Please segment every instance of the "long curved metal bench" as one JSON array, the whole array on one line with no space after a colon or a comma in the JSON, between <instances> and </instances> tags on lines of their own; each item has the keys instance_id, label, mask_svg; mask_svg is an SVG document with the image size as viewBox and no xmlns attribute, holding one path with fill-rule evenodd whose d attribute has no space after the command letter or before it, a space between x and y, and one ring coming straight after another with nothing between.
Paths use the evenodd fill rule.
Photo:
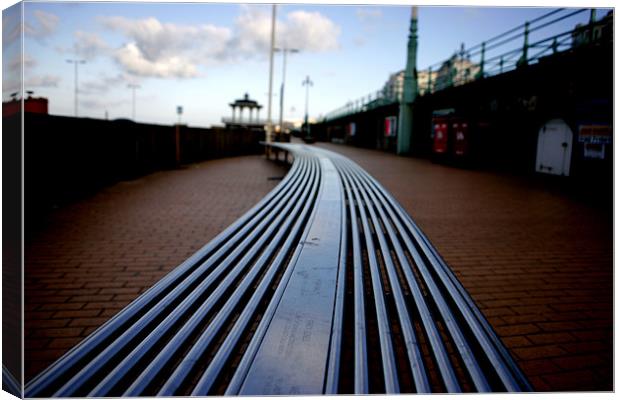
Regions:
<instances>
[{"instance_id":1,"label":"long curved metal bench","mask_svg":"<svg viewBox=\"0 0 620 400\"><path fill-rule=\"evenodd\" d=\"M277 148L291 153L295 159L288 174L273 191L231 226L26 385L26 397L251 394L388 393L486 391L528 391L532 388L461 284L408 214L380 184L353 162L334 153L305 145L275 144Z\"/></svg>"}]
</instances>

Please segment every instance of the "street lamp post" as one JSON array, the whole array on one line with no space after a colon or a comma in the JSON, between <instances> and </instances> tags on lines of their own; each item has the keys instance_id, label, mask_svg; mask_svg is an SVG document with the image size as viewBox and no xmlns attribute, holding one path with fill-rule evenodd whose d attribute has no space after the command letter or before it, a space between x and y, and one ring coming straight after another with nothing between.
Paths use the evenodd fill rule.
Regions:
<instances>
[{"instance_id":1,"label":"street lamp post","mask_svg":"<svg viewBox=\"0 0 620 400\"><path fill-rule=\"evenodd\" d=\"M399 117L397 139L397 154L405 154L410 151L411 143L411 134L413 127L413 112L412 107L418 91L417 78L417 51L418 37L417 33L418 29L418 11L417 6L413 6L411 11L410 26L407 48L407 59L403 84L403 93L399 107ZM482 50L484 52L484 46Z\"/></svg>"},{"instance_id":2,"label":"street lamp post","mask_svg":"<svg viewBox=\"0 0 620 400\"><path fill-rule=\"evenodd\" d=\"M135 106L136 102L135 97L135 93L136 89L140 88L140 85L134 84L128 84L127 87L131 89L132 89L132 120L135 121L135 112L136 108Z\"/></svg>"},{"instance_id":3,"label":"street lamp post","mask_svg":"<svg viewBox=\"0 0 620 400\"><path fill-rule=\"evenodd\" d=\"M276 10L276 6L274 3L272 6L271 35L270 40L269 76L269 86L268 90L269 94L268 96L267 125L266 142L272 142L272 136L273 126L271 118L272 98L273 64L273 60L275 37L275 28ZM266 149L270 149L267 146Z\"/></svg>"},{"instance_id":4,"label":"street lamp post","mask_svg":"<svg viewBox=\"0 0 620 400\"><path fill-rule=\"evenodd\" d=\"M67 62L75 65L75 71L74 75L75 83L75 92L74 99L75 103L74 107L75 111L75 117L78 117L78 65L81 64L85 64L86 62L85 60L73 59L66 59Z\"/></svg>"},{"instance_id":5,"label":"street lamp post","mask_svg":"<svg viewBox=\"0 0 620 400\"><path fill-rule=\"evenodd\" d=\"M178 117L178 124L177 122L175 129L175 156L176 166L180 165L181 161L181 145L180 134L181 120L181 116L183 112L183 107L179 105L176 109Z\"/></svg>"},{"instance_id":6,"label":"street lamp post","mask_svg":"<svg viewBox=\"0 0 620 400\"><path fill-rule=\"evenodd\" d=\"M300 51L297 49L290 49L285 47L281 49L279 48L275 48L274 51L283 53L283 71L281 87L280 92L280 99L279 122L279 129L281 133L283 130L283 120L284 98L284 94L286 71L286 63L287 53L297 53Z\"/></svg>"},{"instance_id":7,"label":"street lamp post","mask_svg":"<svg viewBox=\"0 0 620 400\"><path fill-rule=\"evenodd\" d=\"M309 90L310 86L313 86L313 82L310 79L308 75L305 80L302 83L303 86L306 86L306 93L305 112L305 116L304 120L306 128L306 136L310 136L310 131L308 123L308 112L309 94Z\"/></svg>"}]
</instances>

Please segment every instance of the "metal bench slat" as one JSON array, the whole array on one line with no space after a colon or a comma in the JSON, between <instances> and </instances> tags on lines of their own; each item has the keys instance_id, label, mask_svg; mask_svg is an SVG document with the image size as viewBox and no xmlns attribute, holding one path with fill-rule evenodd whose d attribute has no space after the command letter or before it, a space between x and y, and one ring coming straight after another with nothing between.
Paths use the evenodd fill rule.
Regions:
<instances>
[{"instance_id":1,"label":"metal bench slat","mask_svg":"<svg viewBox=\"0 0 620 400\"><path fill-rule=\"evenodd\" d=\"M183 327L189 326L185 333L190 334L221 299L224 294L234 281L246 268L251 267L249 277L255 276L266 263L281 237L285 232L287 223L281 224L282 219L287 215L292 216L288 211L303 198L299 197L304 186L299 185L289 200L283 202L284 210L277 209L273 211L277 213L274 219L252 247L244 254L242 259L233 264L227 264L226 260L218 267L223 273L227 273L226 277L221 281L192 315ZM103 396L108 395L114 386L147 355L150 350L168 331L174 327L176 320L186 313L188 309L194 307L193 300L187 303L185 309L176 309L170 314L175 318L167 318L157 327L138 345L131 351L119 365L90 392L89 396ZM174 347L178 347L184 341L175 335L171 342ZM252 264L252 260L259 252L263 252L258 261ZM276 237L272 238L274 232ZM234 259L231 254L229 258ZM275 232L276 228L280 231Z\"/></svg>"},{"instance_id":2,"label":"metal bench slat","mask_svg":"<svg viewBox=\"0 0 620 400\"><path fill-rule=\"evenodd\" d=\"M363 276L362 253L360 241L360 234L354 200L350 186L344 181L345 190L347 195L349 210L349 216L351 223L353 260L354 322L354 394L361 394L368 393L369 388L368 377L368 369L366 331L365 305L363 281Z\"/></svg>"},{"instance_id":3,"label":"metal bench slat","mask_svg":"<svg viewBox=\"0 0 620 400\"><path fill-rule=\"evenodd\" d=\"M317 202L317 213L311 221L309 234L302 242L303 248L276 310L262 339L260 347L238 393L244 395L269 394L309 394L322 392L323 388L332 323L336 281L339 266L341 219L341 211L342 195L337 173L331 161L325 157L319 157L322 172L321 187Z\"/></svg>"},{"instance_id":4,"label":"metal bench slat","mask_svg":"<svg viewBox=\"0 0 620 400\"><path fill-rule=\"evenodd\" d=\"M333 317L332 330L329 347L329 352L325 387L323 392L326 394L338 394L338 381L340 373L341 343L343 336L344 313L345 291L346 263L349 245L348 241L347 220L348 222L346 201L344 198L340 205L341 224L340 239L341 249L339 257L339 265L341 266L338 271L336 286L336 294Z\"/></svg>"},{"instance_id":5,"label":"metal bench slat","mask_svg":"<svg viewBox=\"0 0 620 400\"><path fill-rule=\"evenodd\" d=\"M26 396L91 396L283 394L355 393L417 391L531 391L531 386L458 279L404 209L373 177L347 158L315 147L283 144L272 145L293 155L293 166L281 183L241 218L32 381L26 388Z\"/></svg>"},{"instance_id":6,"label":"metal bench slat","mask_svg":"<svg viewBox=\"0 0 620 400\"><path fill-rule=\"evenodd\" d=\"M465 302L469 307L469 309L477 319L477 321L484 330L484 331L501 358L498 362L502 365L502 369L507 368L510 372L504 372L507 377L506 382L509 383L508 387L515 391L533 391L532 387L523 373L519 368L488 322L484 317L478 307L474 304L473 300L459 281L454 273L448 266L427 238L422 233L413 220L409 217L410 222L417 231L421 234L421 238L428 248L432 251L441 267L454 286L458 291ZM406 213L402 207L401 210Z\"/></svg>"},{"instance_id":7,"label":"metal bench slat","mask_svg":"<svg viewBox=\"0 0 620 400\"><path fill-rule=\"evenodd\" d=\"M126 324L147 308L162 295L188 276L199 262L228 241L235 234L247 224L260 220L266 208L286 193L287 188L299 173L300 163L296 161L285 179L264 198L230 226L149 289L76 346L70 350L27 384L25 389L26 397L51 396L66 379L67 375L81 363L89 359L94 352L125 328Z\"/></svg>"},{"instance_id":8,"label":"metal bench slat","mask_svg":"<svg viewBox=\"0 0 620 400\"><path fill-rule=\"evenodd\" d=\"M181 296L182 302L165 318L163 323L169 327L189 310L196 300L202 296L216 281L219 276L224 273L251 244L256 236L272 223L272 218L278 220L280 211L295 193L289 190L284 197L254 229L248 235L243 238L241 247L235 247L220 264L215 263L220 260L215 255L224 256L228 249L221 249L187 278L190 283L197 281L201 282L188 294L182 294L172 291L154 307L152 308L133 325L131 329L125 331L109 346L93 359L60 388L54 395L60 397L70 396L80 392L83 386L91 380L105 367L109 365L113 357L122 352L130 342L134 340L145 329L154 323L157 317L175 302ZM198 277L204 271L208 271L208 275L203 280ZM254 252L260 251L260 246L253 246ZM187 292L188 288L184 287L180 290ZM299 180L303 182L303 174ZM156 339L159 334L155 334Z\"/></svg>"},{"instance_id":9,"label":"metal bench slat","mask_svg":"<svg viewBox=\"0 0 620 400\"><path fill-rule=\"evenodd\" d=\"M276 273L286 260L286 252L280 252L274 261L272 267L255 292L240 316L220 347L199 381L194 390L195 392L208 393L211 389L217 378L221 373L234 347L237 343L241 334L246 327L254 310L263 297L269 286L273 284L272 281ZM298 219L293 227L292 231L283 247L288 249L292 249L296 247L301 248L299 244L299 237L305 237L300 232L306 223L314 205L314 198L304 203L304 207L301 213L303 217ZM292 271L292 266L290 262L284 272L279 284L281 285L288 280L288 276ZM316 198L316 193L318 186L318 170L311 191L312 196ZM296 259L294 255L291 259Z\"/></svg>"},{"instance_id":10,"label":"metal bench slat","mask_svg":"<svg viewBox=\"0 0 620 400\"><path fill-rule=\"evenodd\" d=\"M439 370L447 391L451 393L455 393L462 392L448 357L448 355L444 346L425 299L410 267L392 224L386 223L385 226L391 241L391 245L395 252L399 262L403 267L401 268L409 289L414 299L414 303L429 340L433 356L440 367ZM373 202L378 205L377 209L382 220L387 221L394 219L394 214L390 214L392 219L388 218L385 212L391 212L383 198L377 197L377 193L369 187L365 180L366 176L361 176L364 185L369 194L373 198ZM420 385L416 387L422 388L424 386ZM423 392L423 390L418 390L418 392Z\"/></svg>"},{"instance_id":11,"label":"metal bench slat","mask_svg":"<svg viewBox=\"0 0 620 400\"><path fill-rule=\"evenodd\" d=\"M391 246L389 246L380 226L380 222L375 209L380 212L380 205L374 196L372 192L369 192L360 177L348 169L347 173L351 175L360 189L366 205L367 205L372 222L375 226L383 260L388 276L390 288L393 294L401 330L403 334L409 360L409 366L414 378L417 393L430 393L430 385L427 374L424 368L421 352L418 345L418 341L415 334L407 308L405 300L396 271L396 267L394 264L390 255L390 248L398 249L399 244L394 236L387 218L383 218L384 224L386 231L390 234ZM406 263L405 257L400 257L400 263ZM379 216L384 217L384 213Z\"/></svg>"},{"instance_id":12,"label":"metal bench slat","mask_svg":"<svg viewBox=\"0 0 620 400\"><path fill-rule=\"evenodd\" d=\"M480 313L476 317L472 312L472 308L477 310L477 307L473 306L473 301L466 302L465 299L470 297L463 290L458 290L455 286L455 281L458 282L454 276L451 280L447 275L446 270L448 269L436 251L411 218L389 193L383 190L383 196L387 197L403 222L407 226L408 230L427 258L433 269L439 275L439 282L445 287L449 297L453 300L461 314L466 320L467 324L474 333L479 343L483 346L483 350L508 391L517 391L524 390L524 385L516 382L515 371L522 376L514 364L512 362L513 372L508 369L509 364L500 358L496 347L499 343L491 343L489 338L486 333L482 331L481 326L483 319ZM377 188L381 186L374 178L368 177ZM433 297L438 301L443 301L443 296L437 298ZM420 264L425 264L420 261Z\"/></svg>"},{"instance_id":13,"label":"metal bench slat","mask_svg":"<svg viewBox=\"0 0 620 400\"><path fill-rule=\"evenodd\" d=\"M462 331L435 281L431 272L420 255L414 243L409 237L409 232L404 231L403 227L398 219L393 220L401 236L405 241L407 250L413 258L417 268L422 277L427 288L431 292L431 297L441 316L442 320L451 336L465 366L475 386L477 391L486 392L490 391L491 389Z\"/></svg>"},{"instance_id":14,"label":"metal bench slat","mask_svg":"<svg viewBox=\"0 0 620 400\"><path fill-rule=\"evenodd\" d=\"M235 297L231 297L227 303L221 308L200 337L196 340L194 344L167 380L160 391L158 395L172 395L176 394L176 390L180 387L197 362L204 356L204 352L216 337L217 332L229 316L227 309L232 311L232 305ZM302 205L307 200L307 196L312 189L314 178L304 187L304 191L298 199L294 202L289 203L287 209L283 211L279 217L287 219L282 226L278 221L271 227L280 229L271 241L267 249L252 268L253 270L250 274L256 275L265 268L277 249L278 245L282 240L289 227L293 225L297 219L303 219L303 215L299 216L298 212ZM254 280L255 276L248 275L243 283L238 286L235 293L236 297L239 297L238 291L246 289ZM291 241L290 234L281 251L285 254L289 250L287 246ZM279 267L276 263L272 263L270 268ZM311 174L316 175L315 171L310 171ZM292 213L289 209L293 207ZM248 309L247 304L244 308Z\"/></svg>"},{"instance_id":15,"label":"metal bench slat","mask_svg":"<svg viewBox=\"0 0 620 400\"><path fill-rule=\"evenodd\" d=\"M412 229L414 237L420 242L417 243L423 243L422 248L425 255L437 273L441 282L461 313L460 315L465 319L466 324L476 337L484 352L488 360L493 366L495 371L503 383L507 391L518 391L519 387L513 374L509 371L507 366L501 358L494 345L482 328L479 319L472 313L471 309L454 285L453 281L447 276L445 270L441 267L436 255L422 237L420 231L416 229Z\"/></svg>"},{"instance_id":16,"label":"metal bench slat","mask_svg":"<svg viewBox=\"0 0 620 400\"><path fill-rule=\"evenodd\" d=\"M365 209L363 200L356 185L345 174L345 186L350 186L356 203L362 225L362 230L366 252L371 278L371 286L373 290L374 310L377 319L383 376L384 387L386 393L399 393L399 387L396 370L396 365L391 337L392 337L390 325L388 319L379 270L378 262L376 259L376 252L368 219Z\"/></svg>"},{"instance_id":17,"label":"metal bench slat","mask_svg":"<svg viewBox=\"0 0 620 400\"><path fill-rule=\"evenodd\" d=\"M262 338L269 327L269 323L274 315L283 295L285 289L293 271L293 267L288 267L285 273L277 287L262 318L257 327L254 335L247 347L232 377L229 382L224 394L228 396L231 395L236 395L240 392L241 388L255 355L259 349ZM290 261L290 266L295 265L301 254L303 246L299 245L296 250ZM303 238L308 238L311 227L308 223L302 235ZM310 220L315 218L318 209L314 207ZM303 154L303 150L299 150L296 154Z\"/></svg>"}]
</instances>

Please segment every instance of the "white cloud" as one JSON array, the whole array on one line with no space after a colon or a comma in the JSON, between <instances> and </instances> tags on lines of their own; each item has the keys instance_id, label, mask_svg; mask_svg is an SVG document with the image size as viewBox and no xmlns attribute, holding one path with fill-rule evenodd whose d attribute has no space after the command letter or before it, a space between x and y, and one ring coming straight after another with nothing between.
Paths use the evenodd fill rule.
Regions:
<instances>
[{"instance_id":1,"label":"white cloud","mask_svg":"<svg viewBox=\"0 0 620 400\"><path fill-rule=\"evenodd\" d=\"M3 74L2 79L2 86L3 100L6 101L10 99L10 94L17 92L21 92L21 81L11 74Z\"/></svg>"},{"instance_id":2,"label":"white cloud","mask_svg":"<svg viewBox=\"0 0 620 400\"><path fill-rule=\"evenodd\" d=\"M57 75L47 74L38 74L34 71L39 64L36 59L27 53L24 53L23 58L19 55L10 60L8 66L11 71L20 72L23 65L24 81L24 87L26 90L38 87L57 87L61 80L61 77Z\"/></svg>"},{"instance_id":3,"label":"white cloud","mask_svg":"<svg viewBox=\"0 0 620 400\"><path fill-rule=\"evenodd\" d=\"M154 18L133 20L122 17L101 17L100 21L108 28L123 33L130 41L115 51L115 58L127 71L139 76L170 77L178 77L182 78L198 76L198 64L205 64L210 59L220 58L224 51L231 34L229 29L210 25L184 26L168 23L162 23Z\"/></svg>"},{"instance_id":4,"label":"white cloud","mask_svg":"<svg viewBox=\"0 0 620 400\"><path fill-rule=\"evenodd\" d=\"M238 55L247 56L256 54L258 52L264 52L268 51L270 45L271 25L271 15L255 7L245 5L241 7L241 14L236 18L235 25L235 33L228 46L229 52L229 56L233 58Z\"/></svg>"},{"instance_id":5,"label":"white cloud","mask_svg":"<svg viewBox=\"0 0 620 400\"><path fill-rule=\"evenodd\" d=\"M284 20L277 20L276 25L276 46L282 47L296 48L303 51L316 52L335 50L339 48L339 42L340 28L328 18L317 12L300 11L292 11L286 15ZM269 50L271 30L271 14L251 6L243 6L242 11L235 24L235 35L229 46L230 54L253 55L260 53L264 54Z\"/></svg>"},{"instance_id":6,"label":"white cloud","mask_svg":"<svg viewBox=\"0 0 620 400\"><path fill-rule=\"evenodd\" d=\"M282 29L283 33L280 36L280 40L285 46L298 48L302 50L314 52L320 52L334 50L339 48L338 38L340 33L340 28L332 21L328 18L317 12L296 11L287 14L287 21Z\"/></svg>"},{"instance_id":7,"label":"white cloud","mask_svg":"<svg viewBox=\"0 0 620 400\"><path fill-rule=\"evenodd\" d=\"M139 76L167 78L171 77L184 78L195 77L200 74L200 67L251 57L260 56L265 57L270 43L271 15L259 7L243 6L233 28L221 27L213 25L179 25L171 23L163 23L154 17L136 20L118 16L110 17L100 17L99 20L106 28L123 34L128 42L113 51L113 56L117 63L128 73ZM303 51L316 52L334 50L339 47L340 28L328 18L317 12L295 11L287 14L284 19L277 22L278 45L298 48ZM104 44L99 38L82 34L85 47L95 54L95 48L102 49Z\"/></svg>"},{"instance_id":8,"label":"white cloud","mask_svg":"<svg viewBox=\"0 0 620 400\"><path fill-rule=\"evenodd\" d=\"M156 61L164 57L170 56L174 53L198 49L212 53L222 52L226 41L230 35L229 29L210 25L188 26L169 23L162 23L154 17L140 20L132 20L122 17L103 17L99 18L105 26L111 29L122 32L136 44L145 58L150 61Z\"/></svg>"},{"instance_id":9,"label":"white cloud","mask_svg":"<svg viewBox=\"0 0 620 400\"><path fill-rule=\"evenodd\" d=\"M174 77L181 78L188 78L197 76L197 69L195 65L189 62L189 60L176 56L166 56L153 60L146 56L137 44L131 43L124 46L116 52L115 57L118 63L124 67L129 73L141 76L146 76L164 78Z\"/></svg>"},{"instance_id":10,"label":"white cloud","mask_svg":"<svg viewBox=\"0 0 620 400\"><path fill-rule=\"evenodd\" d=\"M111 89L121 85L126 84L132 81L126 74L121 73L111 76L102 74L95 80L89 80L82 83L81 84L80 92L84 94L102 94L107 92Z\"/></svg>"},{"instance_id":11,"label":"white cloud","mask_svg":"<svg viewBox=\"0 0 620 400\"><path fill-rule=\"evenodd\" d=\"M80 106L86 109L97 110L106 110L124 105L129 104L129 100L116 100L114 101L104 100L97 98L90 98L86 99L79 99Z\"/></svg>"},{"instance_id":12,"label":"white cloud","mask_svg":"<svg viewBox=\"0 0 620 400\"><path fill-rule=\"evenodd\" d=\"M24 70L25 70L34 68L37 64L36 60L26 53L22 58L22 53L18 53L14 56L8 61L7 66L9 71L20 72L23 66Z\"/></svg>"},{"instance_id":13,"label":"white cloud","mask_svg":"<svg viewBox=\"0 0 620 400\"><path fill-rule=\"evenodd\" d=\"M98 35L99 34L81 31L76 31L74 34L75 40L74 49L74 53L80 57L90 60L101 54L105 54L110 50L110 46Z\"/></svg>"},{"instance_id":14,"label":"white cloud","mask_svg":"<svg viewBox=\"0 0 620 400\"><path fill-rule=\"evenodd\" d=\"M5 49L20 39L21 29L22 24L21 24L19 16L16 15L12 8L3 12L2 23L2 30L3 48Z\"/></svg>"},{"instance_id":15,"label":"white cloud","mask_svg":"<svg viewBox=\"0 0 620 400\"><path fill-rule=\"evenodd\" d=\"M368 41L366 37L359 35L361 36L356 36L353 40L353 42L356 46L361 47L365 45Z\"/></svg>"},{"instance_id":16,"label":"white cloud","mask_svg":"<svg viewBox=\"0 0 620 400\"><path fill-rule=\"evenodd\" d=\"M371 7L366 7L362 8L356 8L356 16L363 30L368 34L372 34L377 31L380 27L383 15L382 10L377 8Z\"/></svg>"},{"instance_id":17,"label":"white cloud","mask_svg":"<svg viewBox=\"0 0 620 400\"><path fill-rule=\"evenodd\" d=\"M24 69L31 69L35 67L38 64L36 60L29 55L28 54L24 54L24 56L22 60Z\"/></svg>"},{"instance_id":18,"label":"white cloud","mask_svg":"<svg viewBox=\"0 0 620 400\"><path fill-rule=\"evenodd\" d=\"M360 8L356 9L356 15L358 19L362 22L366 22L376 20L381 18L382 16L382 12L380 9L376 8Z\"/></svg>"},{"instance_id":19,"label":"white cloud","mask_svg":"<svg viewBox=\"0 0 620 400\"><path fill-rule=\"evenodd\" d=\"M34 18L33 20L25 21L24 30L25 35L38 39L43 39L54 33L59 23L59 18L57 15L40 10L33 11Z\"/></svg>"},{"instance_id":20,"label":"white cloud","mask_svg":"<svg viewBox=\"0 0 620 400\"><path fill-rule=\"evenodd\" d=\"M57 87L61 79L59 76L46 74L47 75L38 75L27 77L26 78L23 86L27 89L37 87Z\"/></svg>"}]
</instances>

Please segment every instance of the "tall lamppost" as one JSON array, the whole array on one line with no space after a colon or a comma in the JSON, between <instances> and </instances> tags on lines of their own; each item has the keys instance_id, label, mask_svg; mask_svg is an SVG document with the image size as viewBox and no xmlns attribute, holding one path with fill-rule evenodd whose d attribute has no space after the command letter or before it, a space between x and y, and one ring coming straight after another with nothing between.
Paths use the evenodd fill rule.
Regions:
<instances>
[{"instance_id":1,"label":"tall lamppost","mask_svg":"<svg viewBox=\"0 0 620 400\"><path fill-rule=\"evenodd\" d=\"M135 84L128 84L127 87L131 89L132 89L132 120L135 121L135 109L136 111L135 105L136 101L135 100L135 93L136 89L140 88L142 86Z\"/></svg>"},{"instance_id":2,"label":"tall lamppost","mask_svg":"<svg viewBox=\"0 0 620 400\"><path fill-rule=\"evenodd\" d=\"M268 90L269 94L268 96L267 125L266 142L272 142L272 136L273 126L271 118L272 99L273 63L273 59L275 39L275 28L276 10L276 6L274 3L272 6L271 35L270 40L269 76L269 86Z\"/></svg>"},{"instance_id":3,"label":"tall lamppost","mask_svg":"<svg viewBox=\"0 0 620 400\"><path fill-rule=\"evenodd\" d=\"M180 134L181 120L181 116L183 112L183 107L179 105L176 108L177 113L178 117L178 122L175 127L175 160L177 165L180 165L181 161L181 147Z\"/></svg>"},{"instance_id":4,"label":"tall lamppost","mask_svg":"<svg viewBox=\"0 0 620 400\"><path fill-rule=\"evenodd\" d=\"M75 71L74 75L75 83L75 93L74 98L75 104L74 109L75 107L75 117L79 116L78 115L78 65L81 64L85 64L86 62L85 60L75 59L66 59L67 62L75 65Z\"/></svg>"},{"instance_id":5,"label":"tall lamppost","mask_svg":"<svg viewBox=\"0 0 620 400\"><path fill-rule=\"evenodd\" d=\"M397 139L397 154L405 154L410 151L412 130L413 126L413 114L412 107L418 91L417 78L417 38L418 10L417 6L413 6L411 11L410 26L407 48L407 59L403 84L403 93L399 107L399 117Z\"/></svg>"},{"instance_id":6,"label":"tall lamppost","mask_svg":"<svg viewBox=\"0 0 620 400\"><path fill-rule=\"evenodd\" d=\"M306 92L305 113L305 117L304 119L306 127L306 136L310 136L310 131L308 123L308 113L309 93L309 89L313 84L308 75L305 80L302 83L303 86L306 86Z\"/></svg>"},{"instance_id":7,"label":"tall lamppost","mask_svg":"<svg viewBox=\"0 0 620 400\"><path fill-rule=\"evenodd\" d=\"M281 133L283 130L283 120L284 98L284 94L286 71L286 63L287 53L297 53L300 51L297 49L290 49L285 47L283 48L275 48L274 51L283 53L283 71L281 87L280 92L280 99L279 122L279 127Z\"/></svg>"}]
</instances>

